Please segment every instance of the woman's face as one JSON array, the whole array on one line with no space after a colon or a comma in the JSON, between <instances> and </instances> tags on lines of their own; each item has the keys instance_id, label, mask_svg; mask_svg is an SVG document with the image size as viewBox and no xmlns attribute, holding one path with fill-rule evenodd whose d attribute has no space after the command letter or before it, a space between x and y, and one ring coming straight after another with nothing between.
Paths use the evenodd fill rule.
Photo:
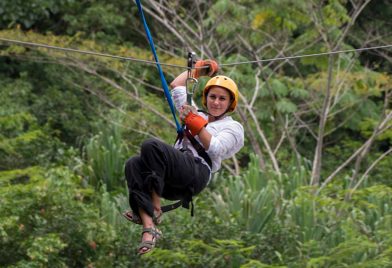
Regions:
<instances>
[{"instance_id":1,"label":"woman's face","mask_svg":"<svg viewBox=\"0 0 392 268\"><path fill-rule=\"evenodd\" d=\"M231 103L231 97L229 91L224 88L217 86L212 86L209 90L207 96L207 108L209 113L214 116L219 116L226 112L228 108Z\"/></svg>"}]
</instances>

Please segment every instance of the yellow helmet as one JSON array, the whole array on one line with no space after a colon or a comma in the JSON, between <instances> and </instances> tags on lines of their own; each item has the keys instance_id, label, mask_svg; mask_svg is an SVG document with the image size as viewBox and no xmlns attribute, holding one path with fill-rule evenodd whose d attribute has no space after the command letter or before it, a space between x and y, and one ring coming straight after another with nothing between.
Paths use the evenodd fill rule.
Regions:
<instances>
[{"instance_id":1,"label":"yellow helmet","mask_svg":"<svg viewBox=\"0 0 392 268\"><path fill-rule=\"evenodd\" d=\"M231 112L234 111L237 105L238 99L238 88L235 82L230 78L226 76L219 75L210 79L207 83L203 91L202 100L203 105L207 108L207 95L210 88L210 87L214 86L218 86L227 89L231 94L233 99L231 104L227 111L227 112Z\"/></svg>"}]
</instances>

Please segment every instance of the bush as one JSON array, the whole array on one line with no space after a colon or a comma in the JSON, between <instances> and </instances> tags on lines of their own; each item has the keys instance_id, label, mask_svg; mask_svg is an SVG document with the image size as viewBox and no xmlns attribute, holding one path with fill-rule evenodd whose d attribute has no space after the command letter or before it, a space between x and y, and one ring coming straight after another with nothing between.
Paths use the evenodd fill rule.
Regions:
<instances>
[{"instance_id":1,"label":"bush","mask_svg":"<svg viewBox=\"0 0 392 268\"><path fill-rule=\"evenodd\" d=\"M92 203L88 204L83 201L90 199L93 193L93 189L83 189L78 186L80 179L72 174L69 170L62 168L53 169L46 172L39 168L31 168L23 170L18 170L0 173L0 194L2 198L0 205L0 232L1 236L0 243L0 266L14 265L23 267L27 263L33 267L75 267L86 266L96 260L113 259L110 254L116 237L113 227L100 219L99 211L94 207Z\"/></svg>"}]
</instances>

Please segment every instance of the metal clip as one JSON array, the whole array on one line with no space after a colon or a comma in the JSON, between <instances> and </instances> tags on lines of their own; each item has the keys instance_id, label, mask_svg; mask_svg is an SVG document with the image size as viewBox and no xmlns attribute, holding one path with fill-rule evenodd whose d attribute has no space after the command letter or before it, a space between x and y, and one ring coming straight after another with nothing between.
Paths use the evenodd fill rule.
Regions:
<instances>
[{"instance_id":1,"label":"metal clip","mask_svg":"<svg viewBox=\"0 0 392 268\"><path fill-rule=\"evenodd\" d=\"M196 62L196 56L195 52L188 52L188 76L186 80L186 84L187 100L188 105L192 105L192 100L193 94L197 86L198 82L198 80L192 76L192 71Z\"/></svg>"}]
</instances>

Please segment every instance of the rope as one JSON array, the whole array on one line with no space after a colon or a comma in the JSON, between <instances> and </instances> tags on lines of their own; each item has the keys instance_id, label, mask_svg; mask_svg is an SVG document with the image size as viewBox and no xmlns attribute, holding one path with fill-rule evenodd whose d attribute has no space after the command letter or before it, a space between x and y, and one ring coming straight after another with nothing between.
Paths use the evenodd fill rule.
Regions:
<instances>
[{"instance_id":1,"label":"rope","mask_svg":"<svg viewBox=\"0 0 392 268\"><path fill-rule=\"evenodd\" d=\"M164 90L165 95L168 102L174 119L176 124L177 132L178 133L182 133L182 128L177 119L175 109L170 92L168 88L167 83L160 65L152 37L145 19L140 0L136 0L137 5L140 17L143 23L144 28L155 60L159 73L161 81L162 86Z\"/></svg>"},{"instance_id":2,"label":"rope","mask_svg":"<svg viewBox=\"0 0 392 268\"><path fill-rule=\"evenodd\" d=\"M94 56L107 57L116 59L132 61L144 63L154 65L158 62L134 58L114 55L96 52L90 51L67 48L48 45L30 42L26 42L12 39L0 38L0 41L17 44L24 46L41 47L51 49L83 54L93 55ZM268 62L285 60L322 56L332 54L337 54L353 52L357 52L369 50L374 50L387 48L391 48L392 44L386 45L370 47L354 49L335 51L326 52L320 53L299 55L295 56L290 56L257 60L251 61L231 62L233 63L220 64L220 66L231 66L243 64L247 64L261 62ZM184 69L188 69L187 66L163 63L160 63L160 65L164 66L180 68Z\"/></svg>"}]
</instances>

